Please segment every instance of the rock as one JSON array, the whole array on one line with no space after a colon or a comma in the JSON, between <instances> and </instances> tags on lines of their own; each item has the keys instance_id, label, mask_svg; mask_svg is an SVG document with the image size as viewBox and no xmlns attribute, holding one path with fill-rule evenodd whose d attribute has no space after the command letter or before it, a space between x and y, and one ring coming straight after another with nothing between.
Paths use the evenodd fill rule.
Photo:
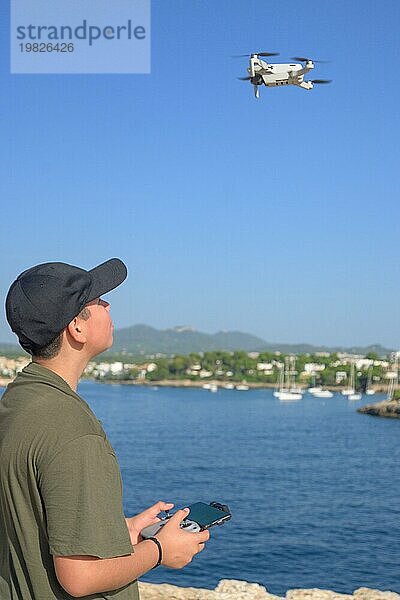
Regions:
<instances>
[{"instance_id":1,"label":"rock","mask_svg":"<svg viewBox=\"0 0 400 600\"><path fill-rule=\"evenodd\" d=\"M375 416L378 416L394 418L400 418L400 402L397 400L385 400L380 402L364 406L357 409L358 412L368 414Z\"/></svg>"},{"instance_id":2,"label":"rock","mask_svg":"<svg viewBox=\"0 0 400 600\"><path fill-rule=\"evenodd\" d=\"M154 584L139 582L141 600L400 600L400 594L389 591L381 591L364 588L357 589L353 595L338 593L333 591L317 589L303 589L289 590L285 597L279 597L268 592L266 588L256 583L234 580L221 580L215 590L210 590L198 588L185 588L167 584Z\"/></svg>"},{"instance_id":3,"label":"rock","mask_svg":"<svg viewBox=\"0 0 400 600\"><path fill-rule=\"evenodd\" d=\"M205 590L198 588L186 588L165 584L154 584L139 582L140 596L141 600L212 600L215 596L213 590Z\"/></svg>"},{"instance_id":4,"label":"rock","mask_svg":"<svg viewBox=\"0 0 400 600\"><path fill-rule=\"evenodd\" d=\"M283 600L282 598L268 593L264 587L256 583L248 583L244 581L232 580L221 580L215 590L209 590L197 588L184 588L167 584L152 584L140 582L139 584L141 600Z\"/></svg>"},{"instance_id":5,"label":"rock","mask_svg":"<svg viewBox=\"0 0 400 600\"><path fill-rule=\"evenodd\" d=\"M274 600L282 600L282 598L267 592L266 588L256 583L249 583L244 581L232 580L221 580L215 590L213 598L216 600Z\"/></svg>"},{"instance_id":6,"label":"rock","mask_svg":"<svg viewBox=\"0 0 400 600\"><path fill-rule=\"evenodd\" d=\"M400 594L389 591L382 591L374 590L366 588L360 588L355 591L353 596L355 600L400 600Z\"/></svg>"},{"instance_id":7,"label":"rock","mask_svg":"<svg viewBox=\"0 0 400 600\"><path fill-rule=\"evenodd\" d=\"M353 600L353 596L345 594L337 593L333 591L318 589L298 589L294 590L289 590L286 595L286 600Z\"/></svg>"}]
</instances>

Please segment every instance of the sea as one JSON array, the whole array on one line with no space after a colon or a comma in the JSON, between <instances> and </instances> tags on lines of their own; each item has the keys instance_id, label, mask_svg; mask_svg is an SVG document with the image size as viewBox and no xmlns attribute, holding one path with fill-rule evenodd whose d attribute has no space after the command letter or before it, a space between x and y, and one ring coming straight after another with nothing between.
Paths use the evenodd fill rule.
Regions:
<instances>
[{"instance_id":1,"label":"sea","mask_svg":"<svg viewBox=\"0 0 400 600\"><path fill-rule=\"evenodd\" d=\"M237 579L260 583L272 593L282 595L292 588L321 588L351 594L358 586L400 592L400 420L373 417L355 412L358 406L383 399L382 395L366 396L360 401L350 401L339 393L328 399L319 399L307 394L298 402L283 402L274 397L271 390L219 390L215 393L200 389L131 386L82 382L78 389L101 421L118 456L123 477L125 514L132 516L161 499L182 508L196 501L227 503L232 513L232 520L211 530L211 537L204 550L183 571L159 567L142 578L146 581L213 589L221 579Z\"/></svg>"},{"instance_id":2,"label":"sea","mask_svg":"<svg viewBox=\"0 0 400 600\"><path fill-rule=\"evenodd\" d=\"M230 505L232 520L211 530L211 537L204 550L181 571L159 567L143 577L144 581L213 589L221 579L236 579L259 583L275 594L282 595L292 588L321 588L349 594L361 587L400 592L400 420L373 417L355 412L361 405L383 399L384 395L366 396L360 401L350 401L339 393L328 399L318 399L306 393L301 401L283 402L274 397L271 390L219 390L215 394L203 389L173 388L106 384L82 381L78 390L99 418L118 456L123 479L125 515L133 516L161 499L182 508L198 501L216 501Z\"/></svg>"}]
</instances>

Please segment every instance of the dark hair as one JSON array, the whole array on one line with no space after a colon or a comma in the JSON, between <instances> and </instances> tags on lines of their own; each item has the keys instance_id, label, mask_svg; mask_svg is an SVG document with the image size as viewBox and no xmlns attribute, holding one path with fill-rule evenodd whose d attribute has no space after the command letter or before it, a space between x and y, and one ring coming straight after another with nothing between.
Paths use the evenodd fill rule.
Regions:
<instances>
[{"instance_id":1,"label":"dark hair","mask_svg":"<svg viewBox=\"0 0 400 600\"><path fill-rule=\"evenodd\" d=\"M60 332L50 343L44 346L37 346L32 344L32 346L29 351L32 356L45 359L51 359L56 357L59 353L61 349L62 341L62 332ZM77 316L85 321L89 319L91 315L90 311L88 307L84 307L81 311Z\"/></svg>"},{"instance_id":2,"label":"dark hair","mask_svg":"<svg viewBox=\"0 0 400 600\"><path fill-rule=\"evenodd\" d=\"M60 351L62 343L62 331L48 344L44 346L37 346L33 344L31 348L29 349L29 353L33 356L40 358L47 359L55 358Z\"/></svg>"}]
</instances>

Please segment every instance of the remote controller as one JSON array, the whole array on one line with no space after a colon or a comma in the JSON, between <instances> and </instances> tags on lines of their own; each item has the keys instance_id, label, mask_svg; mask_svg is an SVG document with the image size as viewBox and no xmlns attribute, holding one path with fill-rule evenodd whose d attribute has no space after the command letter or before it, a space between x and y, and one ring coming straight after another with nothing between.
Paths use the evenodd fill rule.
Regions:
<instances>
[{"instance_id":1,"label":"remote controller","mask_svg":"<svg viewBox=\"0 0 400 600\"><path fill-rule=\"evenodd\" d=\"M157 534L160 530L168 521L170 516L163 519L159 522L155 524L149 526L145 528L141 531L141 536L145 539L152 537ZM186 519L181 522L180 527L186 531L195 533L201 530L199 525L195 522L188 519Z\"/></svg>"},{"instance_id":2,"label":"remote controller","mask_svg":"<svg viewBox=\"0 0 400 600\"><path fill-rule=\"evenodd\" d=\"M189 518L184 519L179 526L184 530L195 533L211 527L215 525L220 525L231 518L231 514L228 506L217 502L212 502L209 504L202 502L198 502L189 506ZM166 516L156 523L145 528L140 532L143 539L155 536L173 515L166 511Z\"/></svg>"}]
</instances>

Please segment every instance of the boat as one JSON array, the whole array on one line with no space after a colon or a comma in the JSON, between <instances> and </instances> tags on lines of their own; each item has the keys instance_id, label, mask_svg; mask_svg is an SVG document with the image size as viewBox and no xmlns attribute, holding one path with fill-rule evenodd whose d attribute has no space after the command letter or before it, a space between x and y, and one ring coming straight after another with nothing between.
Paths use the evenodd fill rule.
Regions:
<instances>
[{"instance_id":1,"label":"boat","mask_svg":"<svg viewBox=\"0 0 400 600\"><path fill-rule=\"evenodd\" d=\"M322 388L318 391L313 393L314 397L321 398L329 398L333 397L333 393L332 392L328 390L323 390Z\"/></svg>"},{"instance_id":2,"label":"boat","mask_svg":"<svg viewBox=\"0 0 400 600\"><path fill-rule=\"evenodd\" d=\"M288 391L288 390L284 388L284 380L285 368L283 365L280 367L279 376L278 374L277 384L273 393L274 396L279 398L281 394L282 393Z\"/></svg>"},{"instance_id":3,"label":"boat","mask_svg":"<svg viewBox=\"0 0 400 600\"><path fill-rule=\"evenodd\" d=\"M301 388L297 385L295 380L297 373L295 364L296 362L296 357L294 356L290 356L289 365L290 363L289 378L289 383L290 387L289 390L292 394L299 395L301 396L300 400L301 399L304 392L303 388Z\"/></svg>"},{"instance_id":4,"label":"boat","mask_svg":"<svg viewBox=\"0 0 400 600\"><path fill-rule=\"evenodd\" d=\"M366 388L365 393L368 395L374 395L375 393L375 391L371 388L372 380L372 371L373 369L371 365L368 370L368 375Z\"/></svg>"},{"instance_id":5,"label":"boat","mask_svg":"<svg viewBox=\"0 0 400 600\"><path fill-rule=\"evenodd\" d=\"M302 394L300 389L296 387L295 382L295 377L296 373L295 368L295 356L285 357L285 369L283 377L283 381L280 377L281 385L278 391L274 394L279 400L284 401L296 401L302 399Z\"/></svg>"},{"instance_id":6,"label":"boat","mask_svg":"<svg viewBox=\"0 0 400 600\"><path fill-rule=\"evenodd\" d=\"M245 391L249 390L249 386L245 384L238 384L240 385L236 385L236 390L241 391Z\"/></svg>"},{"instance_id":7,"label":"boat","mask_svg":"<svg viewBox=\"0 0 400 600\"><path fill-rule=\"evenodd\" d=\"M312 377L312 386L307 389L308 392L313 395L318 392L320 392L322 391L322 387L318 386L316 386L316 379L315 372L313 372Z\"/></svg>"},{"instance_id":8,"label":"boat","mask_svg":"<svg viewBox=\"0 0 400 600\"><path fill-rule=\"evenodd\" d=\"M229 390L233 390L235 387L233 383L227 383L223 385L223 388Z\"/></svg>"},{"instance_id":9,"label":"boat","mask_svg":"<svg viewBox=\"0 0 400 600\"><path fill-rule=\"evenodd\" d=\"M342 395L347 396L354 394L355 392L354 388L345 388L347 389L343 389L341 392Z\"/></svg>"},{"instance_id":10,"label":"boat","mask_svg":"<svg viewBox=\"0 0 400 600\"><path fill-rule=\"evenodd\" d=\"M356 394L355 387L355 365L353 364L351 365L350 374L350 378L349 387L341 391L342 395L349 396L347 397L353 396ZM358 398L349 398L352 399L360 399Z\"/></svg>"},{"instance_id":11,"label":"boat","mask_svg":"<svg viewBox=\"0 0 400 600\"><path fill-rule=\"evenodd\" d=\"M398 358L396 357L393 367L393 370L386 374L389 378L388 390L387 394L386 401L392 401L393 399L395 390L397 390L398 386L399 379L398 376Z\"/></svg>"},{"instance_id":12,"label":"boat","mask_svg":"<svg viewBox=\"0 0 400 600\"><path fill-rule=\"evenodd\" d=\"M294 401L301 400L302 398L302 394L296 392L289 391L285 392L280 392L279 396L278 397L280 401Z\"/></svg>"},{"instance_id":13,"label":"boat","mask_svg":"<svg viewBox=\"0 0 400 600\"><path fill-rule=\"evenodd\" d=\"M306 390L313 395L322 391L322 388L318 386L314 386L316 387L311 387Z\"/></svg>"},{"instance_id":14,"label":"boat","mask_svg":"<svg viewBox=\"0 0 400 600\"><path fill-rule=\"evenodd\" d=\"M210 383L206 383L202 385L202 388L209 391L214 392L218 391L218 388L216 384Z\"/></svg>"},{"instance_id":15,"label":"boat","mask_svg":"<svg viewBox=\"0 0 400 600\"><path fill-rule=\"evenodd\" d=\"M356 391L355 386L355 366L353 363L351 367L350 380L349 391L350 393L344 395L347 395L348 399L353 401L360 400L362 399L362 395L361 393ZM342 393L343 395L343 390Z\"/></svg>"}]
</instances>

